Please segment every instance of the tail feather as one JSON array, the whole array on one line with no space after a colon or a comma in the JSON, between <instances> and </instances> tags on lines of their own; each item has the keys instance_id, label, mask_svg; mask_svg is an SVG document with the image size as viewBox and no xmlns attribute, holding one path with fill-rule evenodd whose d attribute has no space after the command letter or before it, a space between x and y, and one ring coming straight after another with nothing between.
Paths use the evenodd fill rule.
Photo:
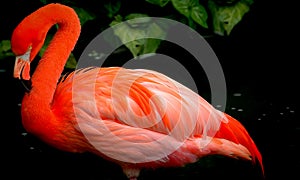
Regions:
<instances>
[{"instance_id":1,"label":"tail feather","mask_svg":"<svg viewBox=\"0 0 300 180\"><path fill-rule=\"evenodd\" d=\"M252 162L255 163L257 159L258 160L261 167L263 173L264 173L264 169L262 161L262 157L256 145L250 136L247 131L241 123L232 117L227 114L225 114L226 118L228 119L228 123L222 123L219 130L214 137L215 138L221 138L229 140L237 144L240 144L246 147L250 153L252 157Z\"/></svg>"}]
</instances>

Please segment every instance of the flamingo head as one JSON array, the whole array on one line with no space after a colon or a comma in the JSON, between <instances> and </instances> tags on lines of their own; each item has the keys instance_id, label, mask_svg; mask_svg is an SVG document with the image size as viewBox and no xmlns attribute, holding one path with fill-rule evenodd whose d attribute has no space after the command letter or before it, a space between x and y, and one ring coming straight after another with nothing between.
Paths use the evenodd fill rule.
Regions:
<instances>
[{"instance_id":1,"label":"flamingo head","mask_svg":"<svg viewBox=\"0 0 300 180\"><path fill-rule=\"evenodd\" d=\"M15 64L14 69L14 77L17 78L21 79L28 80L30 79L30 63L35 57L40 50L44 43L47 33L48 32L44 31L31 23L26 22L25 18L15 29L13 32L11 40L11 47L12 51L16 56Z\"/></svg>"}]
</instances>

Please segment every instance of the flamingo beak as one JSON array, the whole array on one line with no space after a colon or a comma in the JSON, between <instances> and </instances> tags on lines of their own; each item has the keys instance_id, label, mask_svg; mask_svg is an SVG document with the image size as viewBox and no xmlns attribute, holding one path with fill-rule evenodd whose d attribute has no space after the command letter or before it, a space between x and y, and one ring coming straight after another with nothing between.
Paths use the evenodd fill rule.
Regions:
<instances>
[{"instance_id":1,"label":"flamingo beak","mask_svg":"<svg viewBox=\"0 0 300 180\"><path fill-rule=\"evenodd\" d=\"M29 80L30 78L30 59L31 47L29 47L29 48L25 54L18 56L17 56L15 61L14 72L13 76L16 78L21 79L21 75L23 80Z\"/></svg>"}]
</instances>

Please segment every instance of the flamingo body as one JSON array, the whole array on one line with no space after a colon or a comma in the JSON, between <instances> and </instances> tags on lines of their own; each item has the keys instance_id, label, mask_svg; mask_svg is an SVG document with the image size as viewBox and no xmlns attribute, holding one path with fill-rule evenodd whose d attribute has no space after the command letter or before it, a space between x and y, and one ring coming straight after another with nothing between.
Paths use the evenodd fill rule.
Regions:
<instances>
[{"instance_id":1,"label":"flamingo body","mask_svg":"<svg viewBox=\"0 0 300 180\"><path fill-rule=\"evenodd\" d=\"M12 37L12 49L17 56L14 76L19 78L30 79L29 70L30 64L39 50L50 27L57 23L60 27L41 60L31 79L32 83L32 90L25 95L22 104L22 122L27 131L34 134L47 143L61 150L72 152L90 152L119 164L128 178L133 179L138 177L140 169L145 168L170 167L182 166L195 162L201 157L212 154L216 154L253 161L258 160L262 167L262 157L255 144L242 124L227 114L215 109L199 95L176 81L158 72L144 69L127 69L119 67L102 68L94 67L77 70L58 81L65 63L76 42L80 32L80 24L75 12L69 7L59 4L50 4L41 8L24 19L16 28ZM40 15L43 21L31 26ZM25 31L31 36L23 36Z\"/></svg>"}]
</instances>

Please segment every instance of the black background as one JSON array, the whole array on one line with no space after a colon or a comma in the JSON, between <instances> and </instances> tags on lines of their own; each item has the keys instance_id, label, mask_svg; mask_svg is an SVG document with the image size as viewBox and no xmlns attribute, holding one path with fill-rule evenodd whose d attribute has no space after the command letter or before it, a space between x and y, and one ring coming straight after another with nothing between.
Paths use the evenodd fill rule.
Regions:
<instances>
[{"instance_id":1,"label":"black background","mask_svg":"<svg viewBox=\"0 0 300 180\"><path fill-rule=\"evenodd\" d=\"M298 114L299 70L296 64L299 59L298 50L299 46L297 26L298 21L296 5L282 1L257 1L251 6L251 10L245 15L243 19L234 29L229 37L221 37L217 36L207 39L219 59L224 71L228 90L228 105L226 112L240 120L245 126L256 143L262 154L265 167L265 178L270 180L275 178L296 179L300 177L297 171L300 167L299 150L299 136L300 128ZM9 160L3 165L9 169L9 176L18 176L25 179L124 179L121 169L115 165L89 154L76 155L59 151L44 144L30 135L23 136L24 130L21 126L19 104L25 91L19 80L13 79L12 74L14 58L8 58L0 61L0 68L5 70L0 72L1 100L2 141L3 159ZM144 171L141 175L141 179L166 177L173 178L193 179L223 178L258 179L259 173L258 169L253 170L249 164L216 157L216 162L209 167L196 164L187 169ZM1 5L0 18L0 39L10 39L11 33L18 22L41 5L38 1L20 1L10 0L7 5ZM242 112L232 109L232 107L242 108ZM234 93L241 93L242 96L233 96Z\"/></svg>"}]
</instances>

